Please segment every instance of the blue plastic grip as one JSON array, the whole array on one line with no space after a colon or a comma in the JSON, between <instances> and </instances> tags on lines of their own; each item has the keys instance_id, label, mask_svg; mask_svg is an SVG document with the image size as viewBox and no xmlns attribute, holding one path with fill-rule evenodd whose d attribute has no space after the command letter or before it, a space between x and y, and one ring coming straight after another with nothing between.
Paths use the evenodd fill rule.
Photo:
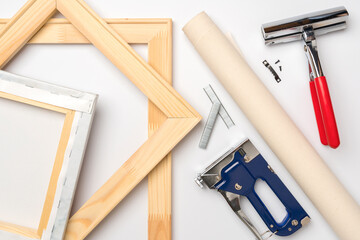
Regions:
<instances>
[{"instance_id":1,"label":"blue plastic grip","mask_svg":"<svg viewBox=\"0 0 360 240\"><path fill-rule=\"evenodd\" d=\"M246 163L243 157L238 150L237 152L235 152L233 161L224 168L222 170L221 174L222 180L216 184L215 188L247 197L262 219L270 231L280 236L288 236L300 229L302 225L301 220L309 216L297 201L277 175L271 168L266 161L260 154L250 161L251 162ZM279 223L275 221L275 220L265 205L255 191L254 187L257 179L261 179L265 181L276 195L285 207L287 212L286 217Z\"/></svg>"}]
</instances>

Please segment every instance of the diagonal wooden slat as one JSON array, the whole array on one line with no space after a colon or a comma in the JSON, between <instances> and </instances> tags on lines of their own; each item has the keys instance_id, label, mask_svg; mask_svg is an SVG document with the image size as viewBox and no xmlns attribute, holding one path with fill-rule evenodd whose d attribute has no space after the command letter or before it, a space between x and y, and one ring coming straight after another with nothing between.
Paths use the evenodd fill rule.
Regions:
<instances>
[{"instance_id":1,"label":"diagonal wooden slat","mask_svg":"<svg viewBox=\"0 0 360 240\"><path fill-rule=\"evenodd\" d=\"M130 47L121 37L117 35L115 31L110 27L88 7L84 1L80 0L58 0L58 9L81 33L115 64L144 94L148 96L151 101L169 118L164 124L170 120L181 119L197 123L200 119L199 115L179 96L173 88ZM84 216L80 215L77 221L73 221L78 213L83 210L80 209L70 220L68 229L72 229L67 232L65 239L83 239L108 213L103 210L99 211L95 220L87 221L88 225L80 229L80 225L76 225ZM82 211L88 213L84 215L91 215L93 211L86 209ZM141 81L143 77L147 81ZM76 229L76 233L72 231Z\"/></svg>"},{"instance_id":2,"label":"diagonal wooden slat","mask_svg":"<svg viewBox=\"0 0 360 240\"><path fill-rule=\"evenodd\" d=\"M56 11L56 4L55 0L29 0L17 13L2 29L0 33L0 68L2 68L31 38L46 22Z\"/></svg>"},{"instance_id":3,"label":"diagonal wooden slat","mask_svg":"<svg viewBox=\"0 0 360 240\"><path fill-rule=\"evenodd\" d=\"M56 0L56 6L54 7L55 0L30 0L0 31L0 63L2 67L29 41L38 42L45 41L50 36L45 34L51 30L44 30L39 34L34 36L57 9L68 19L70 23L62 22L78 37L82 37L80 41L93 44L106 56L140 89L163 114L165 121L160 127L137 151L85 204L70 220L66 234L65 239L72 240L84 239L131 190L170 152L201 119L200 115L180 96L164 78L138 55L117 33L118 29L112 27L99 17L81 0ZM50 38L55 41L70 42L68 38ZM45 25L56 31L60 30L50 25ZM53 22L66 20L51 20L49 24ZM151 42L152 38L141 40ZM132 35L133 40L138 36ZM144 37L151 37L145 33Z\"/></svg>"},{"instance_id":4,"label":"diagonal wooden slat","mask_svg":"<svg viewBox=\"0 0 360 240\"><path fill-rule=\"evenodd\" d=\"M168 118L161 126L124 164L113 175L79 210L71 217L66 231L65 240L75 240L84 239L111 211L153 168L169 153L172 149L198 122L193 118Z\"/></svg>"},{"instance_id":5,"label":"diagonal wooden slat","mask_svg":"<svg viewBox=\"0 0 360 240\"><path fill-rule=\"evenodd\" d=\"M97 48L116 66L168 117L195 117L196 111L187 103L181 97L148 63L133 50L129 44L125 41L101 18L82 0L57 0L57 9Z\"/></svg>"}]
</instances>

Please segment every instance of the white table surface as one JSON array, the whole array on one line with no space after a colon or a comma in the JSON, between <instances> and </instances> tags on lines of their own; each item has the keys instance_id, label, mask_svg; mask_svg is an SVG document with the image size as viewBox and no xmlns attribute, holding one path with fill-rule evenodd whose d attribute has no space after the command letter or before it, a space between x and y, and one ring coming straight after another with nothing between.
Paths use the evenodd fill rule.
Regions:
<instances>
[{"instance_id":1,"label":"white table surface","mask_svg":"<svg viewBox=\"0 0 360 240\"><path fill-rule=\"evenodd\" d=\"M311 143L325 160L356 201L360 204L360 137L360 94L359 68L360 64L360 2L355 0L315 1L235 1L197 0L167 1L163 0L149 1L87 0L88 4L102 17L111 18L173 18L173 80L175 89L205 118L173 151L173 223L172 228L174 240L193 239L255 239L226 204L220 195L214 191L200 189L193 181L194 177L233 142L246 136L250 138L312 218L311 224L286 239L293 240L338 239L333 232L294 180L264 142L200 58L181 30L185 23L198 13L205 10L224 32L231 32L248 62ZM57 46L27 46L5 67L7 71L85 91L96 93L100 95L95 118L73 206L73 213L115 172L147 138L147 98L105 57L93 46L85 45ZM348 29L319 37L318 44L323 69L327 77L341 138L341 145L336 151L320 144L309 91L307 63L301 42L296 42L269 47L264 45L260 29L262 23L343 5L349 10ZM143 180L86 239L147 239L147 180ZM229 131L221 120L217 121L207 150L198 149L198 143L211 105L202 88L208 84L212 85L237 125ZM24 4L25 0L0 0L0 18L9 18ZM261 63L265 58L274 66L274 61L280 59L283 70L280 74L282 83L276 83L271 74ZM265 226L252 210L251 205L245 202L244 207L261 231L265 230ZM146 58L146 46L139 45L134 48ZM285 239L279 236L272 239Z\"/></svg>"}]
</instances>

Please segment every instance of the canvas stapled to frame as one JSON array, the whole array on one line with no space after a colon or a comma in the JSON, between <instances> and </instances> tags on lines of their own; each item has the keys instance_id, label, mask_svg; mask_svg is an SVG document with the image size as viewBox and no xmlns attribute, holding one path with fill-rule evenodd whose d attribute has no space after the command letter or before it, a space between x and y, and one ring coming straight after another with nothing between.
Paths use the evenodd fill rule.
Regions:
<instances>
[{"instance_id":1,"label":"canvas stapled to frame","mask_svg":"<svg viewBox=\"0 0 360 240\"><path fill-rule=\"evenodd\" d=\"M106 22L129 43L134 44L148 44L148 54L149 64L155 68L167 81L171 83L172 73L172 62L171 58L172 54L172 23L171 19L106 19ZM169 154L156 168L149 176L149 214L148 239L171 239L171 158ZM33 45L46 44L88 44L90 43L68 20L60 18L52 18L46 23L28 43ZM155 132L166 119L166 116L149 100L149 137ZM4 27L9 21L9 19L0 19L0 29ZM55 239L61 239L60 237Z\"/></svg>"},{"instance_id":2,"label":"canvas stapled to frame","mask_svg":"<svg viewBox=\"0 0 360 240\"><path fill-rule=\"evenodd\" d=\"M64 239L69 240L77 240L85 238L137 184L165 159L167 163L160 168L170 170L169 152L200 122L201 117L175 90L170 84L171 66L171 42L169 45L169 31L163 31L157 27L163 28L161 19L146 20L134 20L136 24L126 25L126 19L124 27L118 26L109 20L102 19L82 0L29 0L15 16L7 22L0 31L0 67L4 66L27 43L72 43L74 36L81 43L91 43L96 47L130 80L148 97L152 107L157 116L149 132L149 138L107 181L69 220ZM149 43L149 63L145 62L127 43ZM50 18L58 10L67 19L55 20ZM171 221L167 221L166 225L171 228ZM152 239L167 239L156 236ZM153 214L162 216L162 212ZM156 179L154 186L159 183ZM168 240L170 234L166 233ZM154 64L150 64L152 59ZM168 196L166 201L169 202Z\"/></svg>"},{"instance_id":3,"label":"canvas stapled to frame","mask_svg":"<svg viewBox=\"0 0 360 240\"><path fill-rule=\"evenodd\" d=\"M12 74L4 71L0 71L0 99L3 99L39 108L64 114L64 119L54 161L40 218L36 229L17 225L10 222L0 221L0 239L7 239L22 240L25 239L45 239L56 238L56 235L62 236L65 229L71 208L72 201L86 146L96 105L97 95L75 90ZM14 133L20 141L23 132ZM36 131L31 131L30 135L36 136ZM15 159L3 159L0 161L12 161ZM9 193L2 192L4 199ZM14 172L15 177L21 177L15 175L19 172ZM18 121L26 121L25 118ZM38 160L32 159L29 155L29 160ZM16 189L18 192L22 189ZM26 198L21 201L27 201Z\"/></svg>"}]
</instances>

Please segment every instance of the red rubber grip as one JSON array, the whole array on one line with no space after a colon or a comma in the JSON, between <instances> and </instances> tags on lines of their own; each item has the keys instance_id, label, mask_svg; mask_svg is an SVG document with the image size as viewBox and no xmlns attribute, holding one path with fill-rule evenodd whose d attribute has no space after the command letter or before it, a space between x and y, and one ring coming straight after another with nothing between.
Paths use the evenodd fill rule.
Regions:
<instances>
[{"instance_id":1,"label":"red rubber grip","mask_svg":"<svg viewBox=\"0 0 360 240\"><path fill-rule=\"evenodd\" d=\"M328 145L327 138L323 121L323 119L321 111L317 93L315 86L315 82L314 81L310 81L309 84L310 84L310 88L313 105L316 119L317 124L320 138L321 143L324 145Z\"/></svg>"},{"instance_id":2,"label":"red rubber grip","mask_svg":"<svg viewBox=\"0 0 360 240\"><path fill-rule=\"evenodd\" d=\"M330 96L326 80L327 79L323 76L314 79L317 96L319 103L325 131L328 145L333 148L337 148L340 144L340 141L337 126L333 109Z\"/></svg>"}]
</instances>

